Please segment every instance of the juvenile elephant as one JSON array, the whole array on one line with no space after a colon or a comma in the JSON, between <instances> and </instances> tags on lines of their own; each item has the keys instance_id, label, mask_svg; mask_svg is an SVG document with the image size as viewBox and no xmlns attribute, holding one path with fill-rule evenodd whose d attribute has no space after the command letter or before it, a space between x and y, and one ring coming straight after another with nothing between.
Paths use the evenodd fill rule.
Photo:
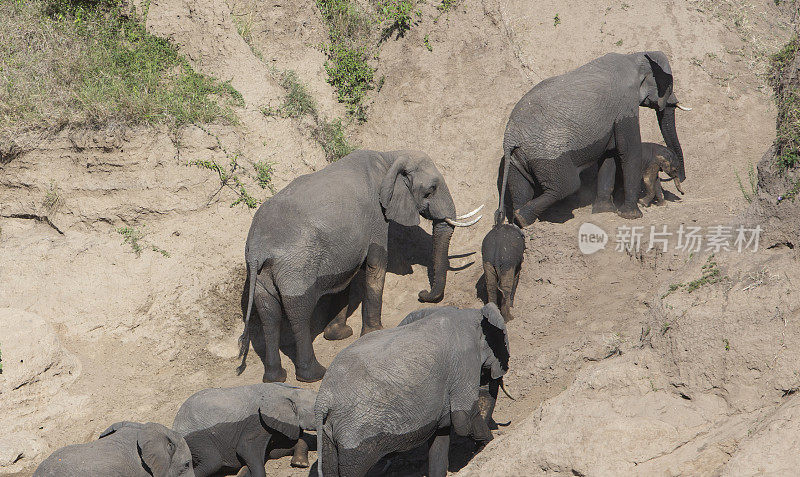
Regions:
<instances>
[{"instance_id":1,"label":"juvenile elephant","mask_svg":"<svg viewBox=\"0 0 800 477\"><path fill-rule=\"evenodd\" d=\"M503 145L504 156L501 164L498 184L501 197L500 219L506 216L523 228L534 222L553 203L577 191L580 185L579 173L589 165L598 164L597 198L593 206L593 213L615 211L612 200L617 160L621 166L625 198L619 212L622 217L632 219L642 216L637 204L642 177L642 146L639 122L639 106L655 109L663 138L677 158L679 180L685 181L684 160L675 125L675 107L683 109L673 92L673 74L666 55L659 51L625 54L609 53L565 74L544 80L533 87L514 107L506 127Z\"/></svg>"},{"instance_id":2,"label":"juvenile elephant","mask_svg":"<svg viewBox=\"0 0 800 477\"><path fill-rule=\"evenodd\" d=\"M382 296L386 271L389 220L407 226L419 225L419 215L433 221L433 281L431 290L418 293L420 301L435 302L442 299L445 287L449 242L455 226L473 225L480 217L465 223L457 221L474 215L480 208L462 217L456 217L456 210L445 180L427 154L417 151L382 152L358 150L316 172L297 178L257 209L248 235L245 252L248 274L246 289L248 300L242 300L245 325L240 341L241 373L245 366L250 337L249 322L253 301L260 319L266 344L263 382L286 381L286 372L280 363L279 342L282 317L284 312L291 326L296 343L296 376L299 381L313 382L321 379L326 369L317 361L312 345L309 321L321 296L344 291L360 268L365 267L366 286L362 307L362 334L381 329ZM324 336L328 339L343 339L353 334L346 322L346 309L326 326Z\"/></svg>"},{"instance_id":3,"label":"juvenile elephant","mask_svg":"<svg viewBox=\"0 0 800 477\"><path fill-rule=\"evenodd\" d=\"M508 368L509 350L504 320L495 304L488 304L480 310L436 307L410 313L395 329L383 330L360 338L336 356L321 384L315 406L318 446L318 470L320 476L362 476L381 458L389 453L408 450L427 442L429 446L428 477L439 477L447 474L450 431L482 441L492 440L492 434L480 411L493 406L498 386L490 386L492 404L488 406L478 398L481 384L500 383Z\"/></svg>"},{"instance_id":4,"label":"juvenile elephant","mask_svg":"<svg viewBox=\"0 0 800 477\"><path fill-rule=\"evenodd\" d=\"M482 245L482 256L488 301L497 304L506 323L514 319L509 309L513 304L522 264L524 258L525 242L524 233L514 224L498 224L493 227L484 238Z\"/></svg>"},{"instance_id":5,"label":"juvenile elephant","mask_svg":"<svg viewBox=\"0 0 800 477\"><path fill-rule=\"evenodd\" d=\"M681 187L678 159L672 150L662 145L654 143L642 143L643 159L643 183L645 194L640 200L642 205L649 206L654 199L656 205L663 205L665 201L661 184L662 179L659 178L659 172L664 172L673 180L677 190L682 196L684 193Z\"/></svg>"},{"instance_id":6,"label":"juvenile elephant","mask_svg":"<svg viewBox=\"0 0 800 477\"><path fill-rule=\"evenodd\" d=\"M70 445L57 450L46 459L35 472L33 477L194 477L190 448L179 434L159 424L153 423L140 423L123 421L114 424L102 433L98 440L83 444Z\"/></svg>"},{"instance_id":7,"label":"juvenile elephant","mask_svg":"<svg viewBox=\"0 0 800 477\"><path fill-rule=\"evenodd\" d=\"M184 437L190 449L196 477L204 477L214 475L221 470L237 471L245 464L251 477L265 477L264 465L267 457L274 458L293 455L291 465L297 467L308 467L308 446L303 437L303 430L315 430L313 412L316 392L277 383L268 383L228 388L216 388L199 391L187 399L180 407L174 420L173 429Z\"/></svg>"}]
</instances>

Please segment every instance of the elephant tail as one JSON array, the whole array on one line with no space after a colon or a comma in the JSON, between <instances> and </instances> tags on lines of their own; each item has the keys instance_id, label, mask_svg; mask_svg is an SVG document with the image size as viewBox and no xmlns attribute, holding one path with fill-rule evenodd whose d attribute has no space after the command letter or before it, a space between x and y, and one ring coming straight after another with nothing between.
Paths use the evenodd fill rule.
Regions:
<instances>
[{"instance_id":1,"label":"elephant tail","mask_svg":"<svg viewBox=\"0 0 800 477\"><path fill-rule=\"evenodd\" d=\"M317 469L318 477L323 477L322 462L323 464L323 443L324 439L323 435L324 431L323 427L324 423L324 414L318 414L316 417L317 441Z\"/></svg>"},{"instance_id":2,"label":"elephant tail","mask_svg":"<svg viewBox=\"0 0 800 477\"><path fill-rule=\"evenodd\" d=\"M511 158L514 151L518 146L504 146L504 156L503 161L504 165L500 195L499 206L495 214L495 226L501 225L505 220L505 195L507 187L507 181Z\"/></svg>"},{"instance_id":3,"label":"elephant tail","mask_svg":"<svg viewBox=\"0 0 800 477\"><path fill-rule=\"evenodd\" d=\"M247 263L248 273L248 279L249 283L247 308L243 318L244 320L244 330L238 341L239 345L239 356L242 360L240 365L236 368L236 374L240 376L246 367L246 361L249 349L250 341L249 319L251 314L254 297L256 279L259 267L257 261Z\"/></svg>"}]
</instances>

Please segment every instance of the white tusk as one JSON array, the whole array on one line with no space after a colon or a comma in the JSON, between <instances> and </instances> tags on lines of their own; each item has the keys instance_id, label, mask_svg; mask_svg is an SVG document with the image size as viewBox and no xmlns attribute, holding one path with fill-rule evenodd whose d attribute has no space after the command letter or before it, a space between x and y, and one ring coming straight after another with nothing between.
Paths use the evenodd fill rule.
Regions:
<instances>
[{"instance_id":1,"label":"white tusk","mask_svg":"<svg viewBox=\"0 0 800 477\"><path fill-rule=\"evenodd\" d=\"M467 227L473 225L479 221L482 217L482 215L479 215L478 217L468 222L458 222L448 218L445 218L445 221L449 224L455 227Z\"/></svg>"},{"instance_id":2,"label":"white tusk","mask_svg":"<svg viewBox=\"0 0 800 477\"><path fill-rule=\"evenodd\" d=\"M466 219L473 216L474 215L481 210L484 206L483 204L474 210L466 214L456 217L457 220Z\"/></svg>"},{"instance_id":3,"label":"white tusk","mask_svg":"<svg viewBox=\"0 0 800 477\"><path fill-rule=\"evenodd\" d=\"M692 111L692 108L690 107L681 106L680 104L677 104L676 107L684 111Z\"/></svg>"}]
</instances>

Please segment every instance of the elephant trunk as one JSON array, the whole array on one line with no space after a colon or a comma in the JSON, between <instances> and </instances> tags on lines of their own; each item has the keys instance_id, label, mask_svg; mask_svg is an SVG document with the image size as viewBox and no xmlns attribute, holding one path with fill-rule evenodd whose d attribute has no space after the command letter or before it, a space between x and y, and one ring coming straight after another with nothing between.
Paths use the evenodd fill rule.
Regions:
<instances>
[{"instance_id":1,"label":"elephant trunk","mask_svg":"<svg viewBox=\"0 0 800 477\"><path fill-rule=\"evenodd\" d=\"M657 118L661 132L667 146L676 156L678 163L678 177L681 183L685 180L684 158L678 137L675 122L675 111L676 107L668 104L664 109L657 112Z\"/></svg>"},{"instance_id":2,"label":"elephant trunk","mask_svg":"<svg viewBox=\"0 0 800 477\"><path fill-rule=\"evenodd\" d=\"M684 192L681 187L681 183L679 179L680 178L675 177L674 179L674 183L676 188L682 196L683 194L684 196Z\"/></svg>"},{"instance_id":3,"label":"elephant trunk","mask_svg":"<svg viewBox=\"0 0 800 477\"><path fill-rule=\"evenodd\" d=\"M441 221L434 221L433 230L433 257L432 261L433 269L433 277L431 291L422 290L419 294L419 299L423 302L439 302L443 297L446 281L446 274L449 267L449 244L455 227L443 220Z\"/></svg>"}]
</instances>

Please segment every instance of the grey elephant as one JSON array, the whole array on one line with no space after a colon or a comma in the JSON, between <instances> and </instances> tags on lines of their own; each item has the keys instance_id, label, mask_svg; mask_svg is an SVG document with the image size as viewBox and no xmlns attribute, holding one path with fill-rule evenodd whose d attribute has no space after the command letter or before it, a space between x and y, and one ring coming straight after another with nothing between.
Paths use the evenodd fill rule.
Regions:
<instances>
[{"instance_id":1,"label":"grey elephant","mask_svg":"<svg viewBox=\"0 0 800 477\"><path fill-rule=\"evenodd\" d=\"M245 252L248 275L246 289L247 299L242 300L245 325L240 341L241 373L245 366L250 337L250 319L253 302L262 325L265 347L262 358L265 368L263 382L284 381L287 373L280 363L279 342L282 315L286 315L296 342L296 376L299 381L314 382L324 377L325 369L317 360L312 345L310 322L315 308L322 295L336 294L337 300L347 300L346 290L360 268L365 268L365 291L362 306L362 334L381 329L382 296L386 272L389 220L405 226L418 226L420 216L433 221L433 283L430 291L424 290L419 293L419 300L433 303L442 299L445 288L449 242L455 227L473 225L481 216L467 222L458 221L474 216L478 209L459 218L445 180L427 154L417 151L381 152L359 149L321 170L295 179L257 210L248 235ZM327 326L324 332L325 339L344 339L352 334L344 308Z\"/></svg>"},{"instance_id":2,"label":"grey elephant","mask_svg":"<svg viewBox=\"0 0 800 477\"><path fill-rule=\"evenodd\" d=\"M645 206L649 206L655 199L655 204L660 206L665 203L659 172L664 172L673 180L677 190L682 195L684 194L681 185L678 159L674 152L668 147L654 143L642 143L643 159L643 184L644 194L640 199L640 203Z\"/></svg>"},{"instance_id":3,"label":"grey elephant","mask_svg":"<svg viewBox=\"0 0 800 477\"><path fill-rule=\"evenodd\" d=\"M410 313L395 329L383 330L360 338L336 356L321 384L315 406L318 446L318 471L320 476L362 476L385 455L414 448L424 443L428 443L428 476L437 477L447 474L450 432L482 441L493 439L486 418L480 413L493 406L499 385L489 386L491 403L481 402L479 387L486 384L501 384L509 362L509 346L504 321L496 305L489 303L480 310L438 306Z\"/></svg>"},{"instance_id":4,"label":"grey elephant","mask_svg":"<svg viewBox=\"0 0 800 477\"><path fill-rule=\"evenodd\" d=\"M160 424L154 423L140 423L124 421L116 423L101 433L99 439L85 444L70 445L57 450L41 463L35 472L33 477L191 477L195 475L189 448L182 436Z\"/></svg>"},{"instance_id":5,"label":"grey elephant","mask_svg":"<svg viewBox=\"0 0 800 477\"><path fill-rule=\"evenodd\" d=\"M482 243L482 256L488 301L495 304L500 308L502 316L506 322L514 320L510 310L513 304L525 251L525 238L523 232L514 224L496 224L487 234Z\"/></svg>"},{"instance_id":6,"label":"grey elephant","mask_svg":"<svg viewBox=\"0 0 800 477\"><path fill-rule=\"evenodd\" d=\"M173 429L184 437L190 449L196 477L204 477L214 475L221 470L237 471L245 464L251 477L265 477L264 466L266 459L293 455L291 465L297 467L308 467L308 446L303 437L303 430L315 430L313 412L316 392L278 383L264 383L230 388L215 388L202 390L189 397L180 407L174 420Z\"/></svg>"},{"instance_id":7,"label":"grey elephant","mask_svg":"<svg viewBox=\"0 0 800 477\"><path fill-rule=\"evenodd\" d=\"M643 215L637 205L642 177L642 145L639 121L639 106L655 109L663 138L677 158L679 180L685 181L684 160L675 125L675 108L690 110L679 105L673 90L673 74L666 55L659 51L625 54L609 53L574 70L538 83L515 105L506 127L498 183L501 200L498 216L502 220L505 216L523 228L534 222L551 205L577 191L580 186L579 172L598 163L597 196L592 213L615 211L612 196L618 161L622 172L625 199L618 212L624 218L633 219Z\"/></svg>"}]
</instances>

